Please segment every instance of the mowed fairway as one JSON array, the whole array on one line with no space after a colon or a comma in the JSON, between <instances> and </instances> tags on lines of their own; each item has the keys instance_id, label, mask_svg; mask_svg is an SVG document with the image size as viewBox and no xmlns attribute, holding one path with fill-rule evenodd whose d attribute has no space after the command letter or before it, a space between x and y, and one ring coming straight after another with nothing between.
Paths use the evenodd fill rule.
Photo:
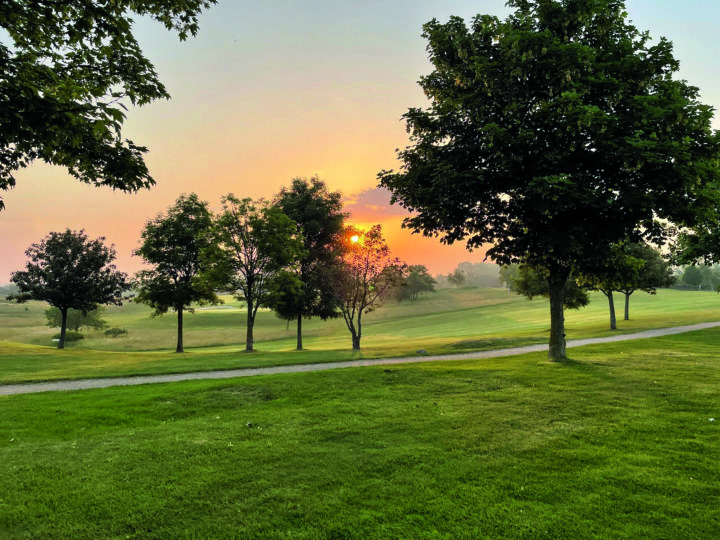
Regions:
<instances>
[{"instance_id":1,"label":"mowed fairway","mask_svg":"<svg viewBox=\"0 0 720 540\"><path fill-rule=\"evenodd\" d=\"M370 538L715 539L720 528L718 464L720 460L720 330L708 330L669 337L573 349L573 360L565 364L549 364L542 353L490 360L345 369L340 371L278 375L220 382L200 381L97 390L0 397L0 538L245 538L366 539Z\"/></svg>"},{"instance_id":2,"label":"mowed fairway","mask_svg":"<svg viewBox=\"0 0 720 540\"><path fill-rule=\"evenodd\" d=\"M169 373L324 362L355 359L410 356L422 348L430 354L454 353L503 348L547 342L549 321L548 302L541 299L530 301L500 289L445 289L422 297L416 302L392 303L366 316L361 352L351 352L350 335L341 320L323 321L313 320L304 322L305 351L295 352L295 328L268 312L260 313L255 330L257 353L243 354L245 314L240 305L229 298L227 304L188 315L185 322L185 343L188 353L174 355L175 319L174 314L152 319L147 308L133 304L108 309L106 318L110 326L128 328L128 336L109 340L99 332L88 332L86 339L60 352L53 348L49 339L58 330L45 327L44 304L34 303L23 305L0 303L0 384L36 381ZM599 293L594 294L592 304L583 310L566 312L568 339L596 337L649 329L720 320L720 297L714 292L661 290L656 297L637 292L631 299L631 321L619 321L617 332L608 330L607 300ZM622 299L616 298L620 320Z\"/></svg>"}]
</instances>

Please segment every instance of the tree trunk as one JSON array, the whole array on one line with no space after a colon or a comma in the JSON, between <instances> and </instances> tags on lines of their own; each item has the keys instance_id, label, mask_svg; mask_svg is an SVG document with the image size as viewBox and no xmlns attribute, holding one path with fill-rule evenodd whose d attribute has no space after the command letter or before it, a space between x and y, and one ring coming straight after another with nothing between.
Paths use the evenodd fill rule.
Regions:
<instances>
[{"instance_id":1,"label":"tree trunk","mask_svg":"<svg viewBox=\"0 0 720 540\"><path fill-rule=\"evenodd\" d=\"M551 271L548 278L551 322L548 357L552 361L562 361L566 359L566 345L564 323L564 300L566 283L569 275L569 270L561 269Z\"/></svg>"},{"instance_id":2,"label":"tree trunk","mask_svg":"<svg viewBox=\"0 0 720 540\"><path fill-rule=\"evenodd\" d=\"M357 332L353 331L352 336L353 340L353 350L360 350L360 345L362 334L362 310L358 311L357 324Z\"/></svg>"},{"instance_id":3,"label":"tree trunk","mask_svg":"<svg viewBox=\"0 0 720 540\"><path fill-rule=\"evenodd\" d=\"M253 335L254 321L253 304L250 300L247 303L247 315L246 338L246 345L245 352L252 352L254 349L254 339Z\"/></svg>"},{"instance_id":4,"label":"tree trunk","mask_svg":"<svg viewBox=\"0 0 720 540\"><path fill-rule=\"evenodd\" d=\"M177 309L177 332L178 330L177 340L176 353L184 353L183 342L183 308L181 307Z\"/></svg>"},{"instance_id":5,"label":"tree trunk","mask_svg":"<svg viewBox=\"0 0 720 540\"><path fill-rule=\"evenodd\" d=\"M610 318L610 330L616 330L617 328L616 321L616 317L614 303L613 291L611 290L605 293L608 299L609 304Z\"/></svg>"},{"instance_id":6,"label":"tree trunk","mask_svg":"<svg viewBox=\"0 0 720 540\"><path fill-rule=\"evenodd\" d=\"M68 308L63 308L65 309L60 309L61 315L61 327L60 336L58 344L58 349L64 349L65 340L66 334L67 322Z\"/></svg>"},{"instance_id":7,"label":"tree trunk","mask_svg":"<svg viewBox=\"0 0 720 540\"><path fill-rule=\"evenodd\" d=\"M625 322L630 320L629 315L629 303L630 295L633 293L625 293L625 299L624 314L624 318Z\"/></svg>"},{"instance_id":8,"label":"tree trunk","mask_svg":"<svg viewBox=\"0 0 720 540\"><path fill-rule=\"evenodd\" d=\"M298 351L303 350L302 333L302 315L300 314L297 319L297 346L296 348Z\"/></svg>"}]
</instances>

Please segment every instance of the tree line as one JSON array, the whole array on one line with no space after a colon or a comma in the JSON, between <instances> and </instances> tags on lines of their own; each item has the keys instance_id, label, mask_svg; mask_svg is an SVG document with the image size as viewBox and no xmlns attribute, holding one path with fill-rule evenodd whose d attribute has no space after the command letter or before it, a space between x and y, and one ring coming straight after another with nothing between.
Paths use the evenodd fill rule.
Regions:
<instances>
[{"instance_id":1,"label":"tree line","mask_svg":"<svg viewBox=\"0 0 720 540\"><path fill-rule=\"evenodd\" d=\"M271 201L244 199L228 194L222 198L222 209L216 214L195 194L181 195L168 210L147 221L141 235L140 246L133 252L149 265L131 278L114 266L115 249L104 245L104 238L92 240L82 231L53 232L26 251L29 261L24 270L14 272L10 279L19 291L7 298L14 301L41 300L58 309L61 329L58 348L63 348L70 315L77 311L86 315L102 304L121 304L127 291L134 291L134 301L150 305L154 317L174 311L177 317L177 352L184 352L183 332L184 314L204 305L221 303L219 292L229 293L244 303L246 311L245 351L255 351L254 327L259 307L271 308L279 317L297 322L297 349L302 351L302 320L316 317L325 320L342 316L351 336L353 350L360 349L363 327L363 315L372 311L413 275L404 263L392 257L379 224L364 231L345 223L348 214L343 211L340 192L329 191L324 182L314 177L310 179L296 178Z\"/></svg>"}]
</instances>

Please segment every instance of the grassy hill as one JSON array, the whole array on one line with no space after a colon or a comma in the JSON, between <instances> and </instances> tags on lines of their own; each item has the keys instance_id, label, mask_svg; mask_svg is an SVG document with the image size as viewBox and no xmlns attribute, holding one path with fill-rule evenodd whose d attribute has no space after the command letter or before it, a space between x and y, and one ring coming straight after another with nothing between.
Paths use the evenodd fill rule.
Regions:
<instances>
[{"instance_id":1,"label":"grassy hill","mask_svg":"<svg viewBox=\"0 0 720 540\"><path fill-rule=\"evenodd\" d=\"M58 330L45 327L44 304L34 303L23 305L0 303L0 383L208 370L414 355L420 349L436 354L484 350L547 342L548 303L541 299L530 301L500 289L444 289L421 298L416 302L392 303L366 316L361 353L352 353L349 335L342 320L326 321L311 320L304 324L305 351L295 352L295 329L269 312L260 312L256 326L256 344L260 352L243 354L245 315L241 305L229 297L226 304L209 309L200 309L185 318L185 341L188 353L179 355L173 353L176 332L174 315L152 318L147 307L134 304L108 308L106 318L111 326L129 329L127 337L108 339L100 332L88 332L86 338L63 351L54 350L50 338ZM582 310L566 312L568 339L595 337L720 319L720 298L713 292L662 290L655 296L639 293L632 296L630 321L619 321L618 332L609 331L606 297L596 293L590 306Z\"/></svg>"}]
</instances>

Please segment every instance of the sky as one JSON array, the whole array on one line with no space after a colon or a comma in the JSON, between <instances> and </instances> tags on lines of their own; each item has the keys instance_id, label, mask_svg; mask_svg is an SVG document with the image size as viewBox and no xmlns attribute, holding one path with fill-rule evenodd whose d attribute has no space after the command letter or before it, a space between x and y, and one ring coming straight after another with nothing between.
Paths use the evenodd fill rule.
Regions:
<instances>
[{"instance_id":1,"label":"sky","mask_svg":"<svg viewBox=\"0 0 720 540\"><path fill-rule=\"evenodd\" d=\"M271 198L294 178L317 175L334 191L342 191L352 222L363 227L380 222L393 254L410 264L425 264L432 274L451 272L461 261L482 262L484 251L467 252L463 244L448 246L400 228L405 210L389 205L389 194L377 188L377 172L397 168L396 151L409 143L401 117L410 108L428 104L416 81L431 71L421 25L434 18L444 22L453 14L468 19L479 12L505 17L509 12L503 0L367 0L361 3L342 0L271 0L251 3L244 0L223 0L201 16L199 35L184 42L158 24L144 19L136 21L135 31L146 55L152 62L173 98L129 110L122 135L150 148L146 159L157 186L131 195L81 184L60 168L37 163L17 174L17 187L3 195L7 209L0 213L0 283L8 283L11 272L25 267L25 250L52 231L84 229L93 238L102 236L116 248L118 269L132 273L141 267L140 259L132 255L146 221L165 211L183 193L195 192L217 210L221 196L231 192L240 197ZM681 64L680 77L701 89L701 102L720 108L720 36L717 31L720 3L715 0L631 0L626 3L631 21L654 38L664 36L671 40ZM713 128L720 128L717 116Z\"/></svg>"}]
</instances>

